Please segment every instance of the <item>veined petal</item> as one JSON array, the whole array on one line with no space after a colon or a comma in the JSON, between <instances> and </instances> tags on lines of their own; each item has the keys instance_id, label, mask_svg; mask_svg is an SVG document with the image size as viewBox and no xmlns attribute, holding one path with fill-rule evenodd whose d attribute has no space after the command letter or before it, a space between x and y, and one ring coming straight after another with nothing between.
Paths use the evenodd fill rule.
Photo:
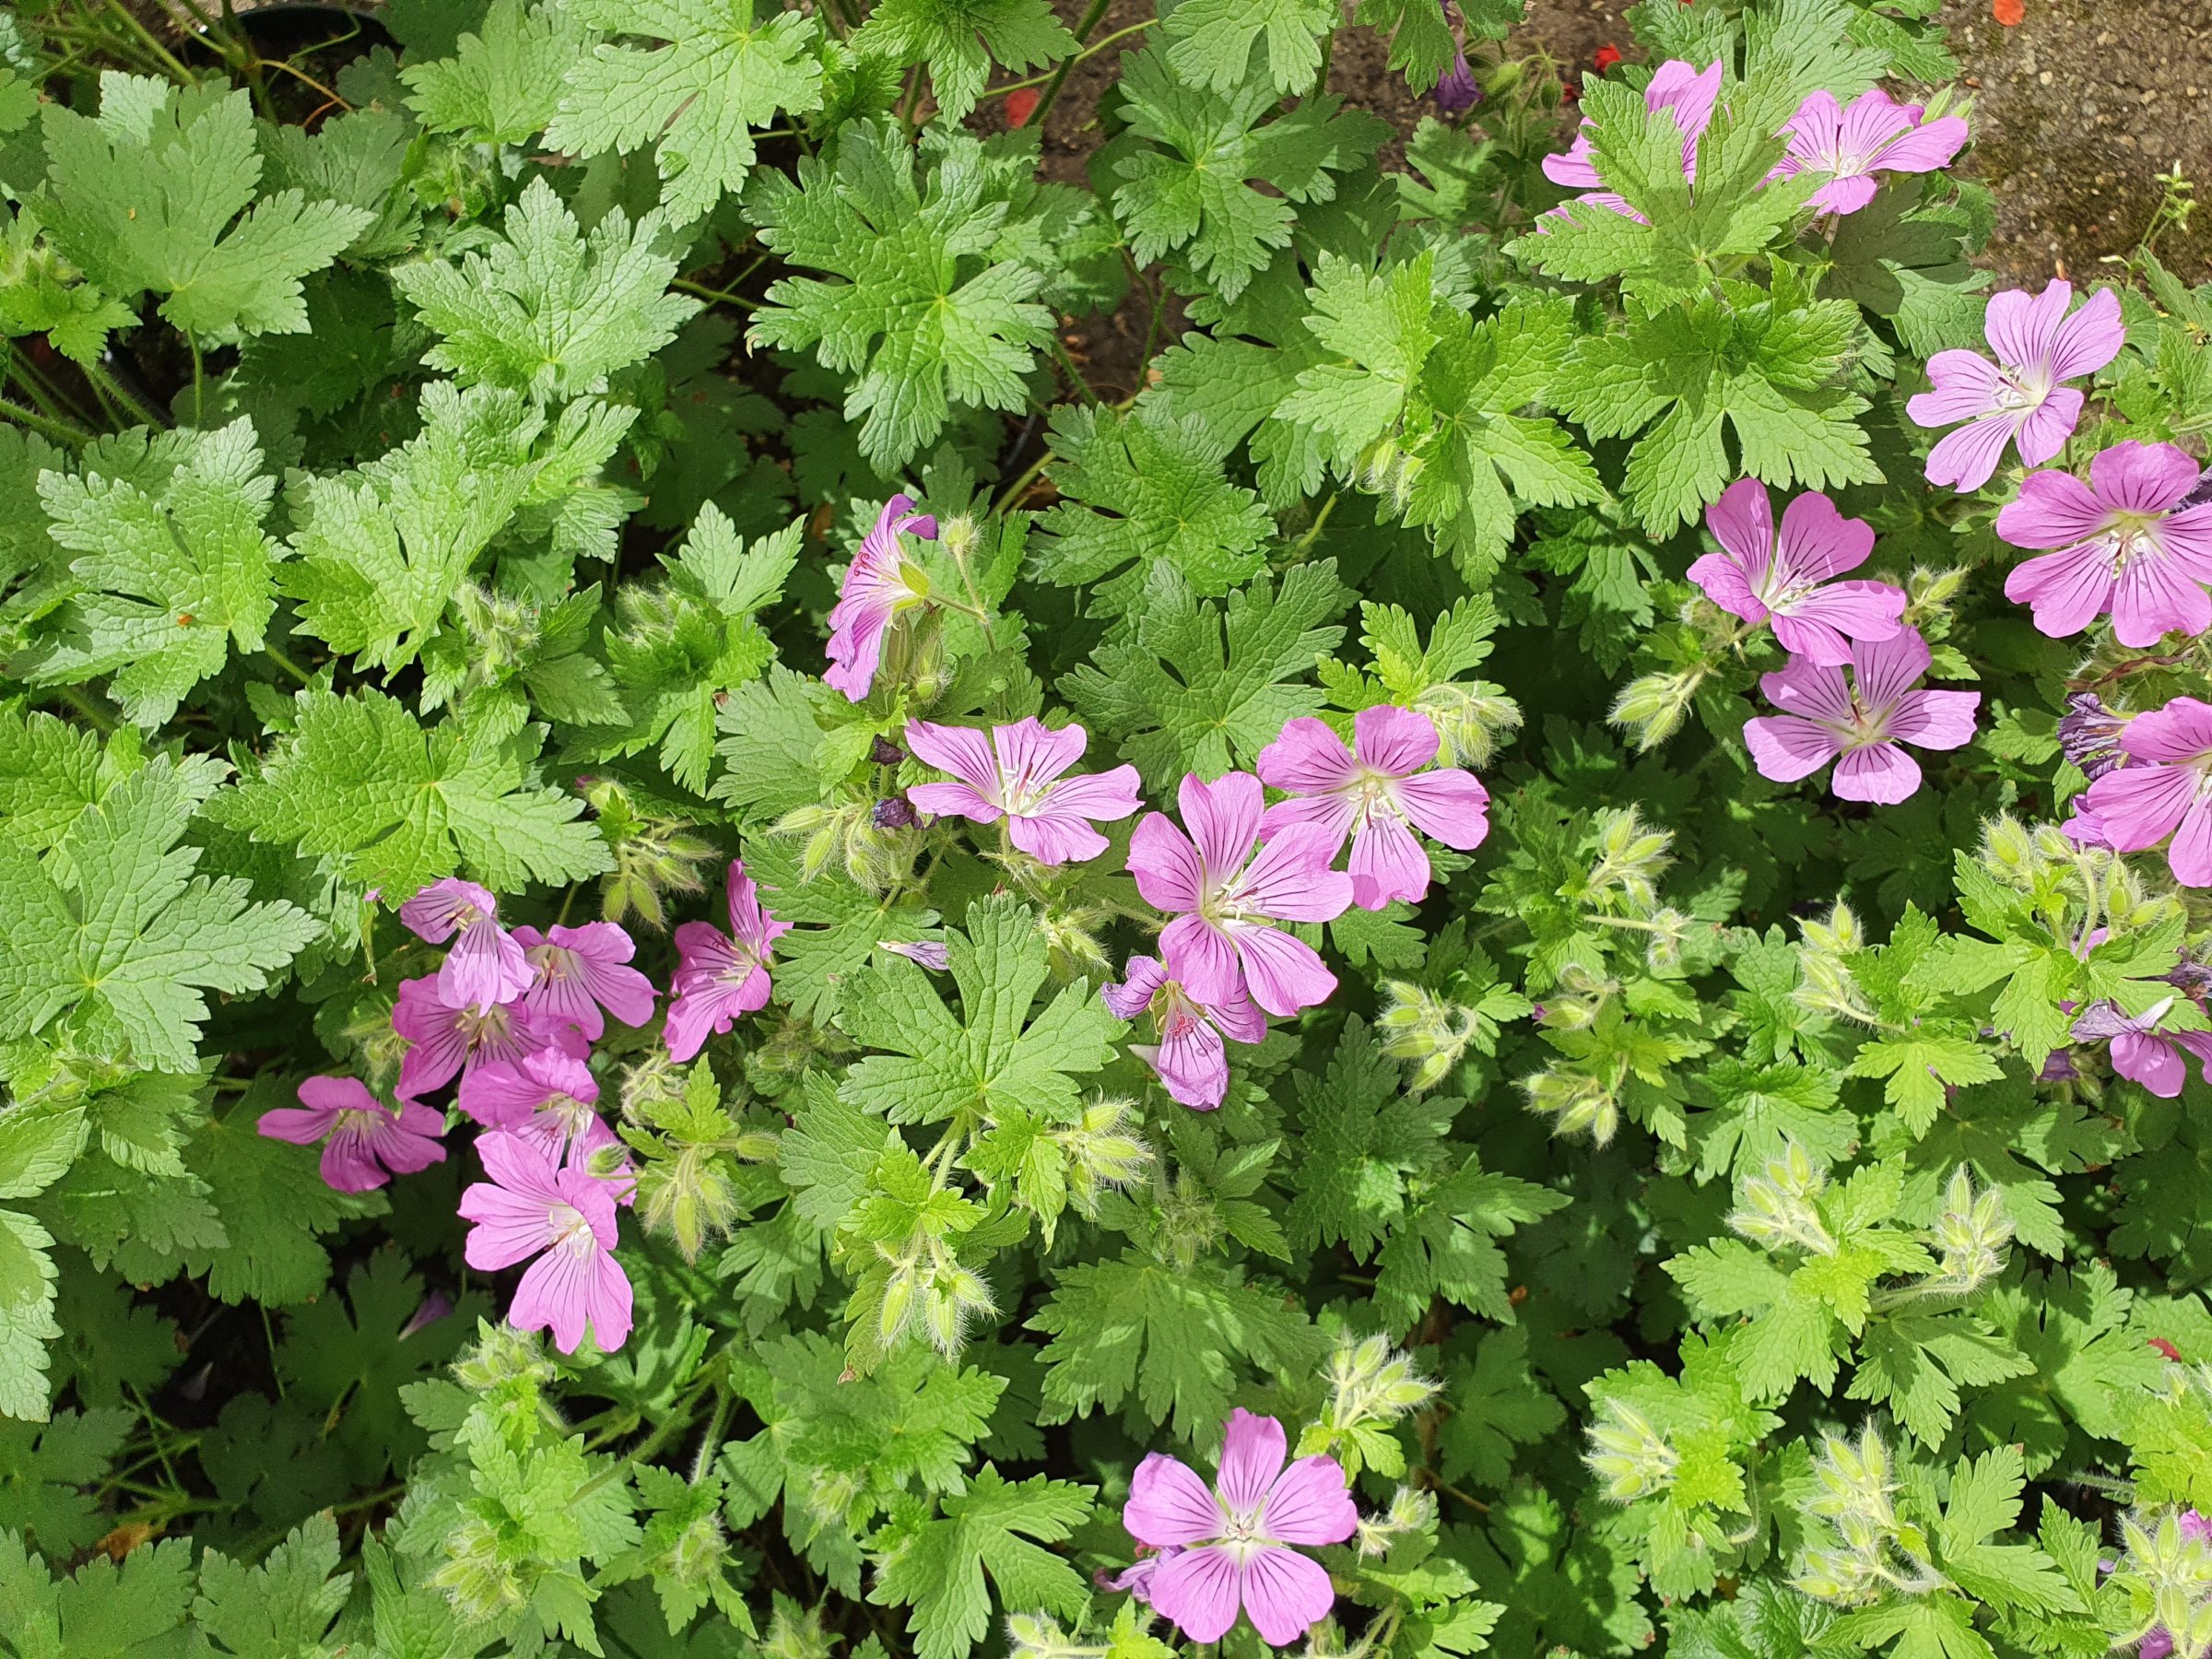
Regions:
<instances>
[{"instance_id":1,"label":"veined petal","mask_svg":"<svg viewBox=\"0 0 2212 1659\"><path fill-rule=\"evenodd\" d=\"M2084 394L2076 388L2061 386L2053 389L2040 404L2021 414L2014 441L2021 463L2036 466L2058 454L2077 424L2084 403Z\"/></svg>"},{"instance_id":2,"label":"veined petal","mask_svg":"<svg viewBox=\"0 0 2212 1659\"><path fill-rule=\"evenodd\" d=\"M1950 487L1964 494L1980 489L1995 473L2020 424L2020 417L2013 413L1994 413L1975 418L1943 437L1930 453L1925 475L1931 483Z\"/></svg>"},{"instance_id":3,"label":"veined petal","mask_svg":"<svg viewBox=\"0 0 2212 1659\"><path fill-rule=\"evenodd\" d=\"M1998 535L2013 546L2030 548L2054 548L2073 546L2100 534L2109 518L2108 507L2077 478L2068 473L2046 470L2030 473L2022 480L2018 495L1999 511L1996 524Z\"/></svg>"},{"instance_id":4,"label":"veined petal","mask_svg":"<svg viewBox=\"0 0 2212 1659\"><path fill-rule=\"evenodd\" d=\"M1328 1573L1320 1564L1287 1547L1263 1550L1252 1556L1245 1564L1241 1594L1244 1609L1263 1639L1275 1647L1289 1646L1329 1612L1335 1602L1335 1591Z\"/></svg>"},{"instance_id":5,"label":"veined petal","mask_svg":"<svg viewBox=\"0 0 2212 1659\"><path fill-rule=\"evenodd\" d=\"M1844 517L1827 494L1807 491L1794 498L1785 510L1779 537L1781 572L1784 581L1795 582L1827 582L1865 563L1875 547L1875 531L1863 520Z\"/></svg>"},{"instance_id":6,"label":"veined petal","mask_svg":"<svg viewBox=\"0 0 2212 1659\"><path fill-rule=\"evenodd\" d=\"M1045 865L1055 865L1086 862L1107 851L1110 841L1079 815L1056 810L1035 816L1008 816L1008 837L1014 846Z\"/></svg>"},{"instance_id":7,"label":"veined petal","mask_svg":"<svg viewBox=\"0 0 2212 1659\"><path fill-rule=\"evenodd\" d=\"M1193 841L1165 814L1152 811L1145 816L1133 832L1126 865L1146 901L1158 910L1170 912L1195 911L1207 892L1207 876Z\"/></svg>"},{"instance_id":8,"label":"veined petal","mask_svg":"<svg viewBox=\"0 0 2212 1659\"><path fill-rule=\"evenodd\" d=\"M1388 776L1402 778L1432 763L1441 744L1435 726L1424 713L1392 704L1380 704L1361 711L1355 717L1355 755L1359 765Z\"/></svg>"},{"instance_id":9,"label":"veined petal","mask_svg":"<svg viewBox=\"0 0 2212 1659\"><path fill-rule=\"evenodd\" d=\"M1766 487L1757 479L1746 477L1732 484L1706 512L1706 524L1754 589L1761 585L1771 566L1775 548L1775 534L1770 498Z\"/></svg>"},{"instance_id":10,"label":"veined petal","mask_svg":"<svg viewBox=\"0 0 2212 1659\"><path fill-rule=\"evenodd\" d=\"M1288 827L1270 840L1252 860L1235 888L1241 900L1251 911L1266 917L1298 922L1327 922L1340 915L1353 902L1350 878L1327 867L1335 851L1325 830L1309 824Z\"/></svg>"},{"instance_id":11,"label":"veined petal","mask_svg":"<svg viewBox=\"0 0 2212 1659\"><path fill-rule=\"evenodd\" d=\"M2144 765L2119 768L2096 780L2086 793L2087 805L2113 850L2132 853L2152 847L2178 830L2194 800L2196 778L2191 770L2176 766Z\"/></svg>"},{"instance_id":12,"label":"veined petal","mask_svg":"<svg viewBox=\"0 0 2212 1659\"><path fill-rule=\"evenodd\" d=\"M1260 780L1249 773L1232 771L1209 784L1194 774L1186 774L1179 791L1179 805L1182 819L1214 884L1223 883L1242 866L1258 835L1264 798Z\"/></svg>"},{"instance_id":13,"label":"veined petal","mask_svg":"<svg viewBox=\"0 0 2212 1659\"><path fill-rule=\"evenodd\" d=\"M1489 792L1474 773L1459 768L1439 768L1399 780L1391 792L1394 799L1414 826L1431 838L1458 851L1471 851L1487 838Z\"/></svg>"},{"instance_id":14,"label":"veined petal","mask_svg":"<svg viewBox=\"0 0 2212 1659\"><path fill-rule=\"evenodd\" d=\"M2119 442L2100 452L2091 462L2091 478L2096 496L2105 506L2136 513L2161 514L2177 506L2196 488L2200 473L2196 462L2185 452L2170 443L2148 443L2132 440Z\"/></svg>"},{"instance_id":15,"label":"veined petal","mask_svg":"<svg viewBox=\"0 0 2212 1659\"><path fill-rule=\"evenodd\" d=\"M1831 782L1832 792L1841 799L1892 806L1915 794L1922 781L1922 769L1903 748L1886 741L1848 750L1839 759Z\"/></svg>"},{"instance_id":16,"label":"veined petal","mask_svg":"<svg viewBox=\"0 0 2212 1659\"><path fill-rule=\"evenodd\" d=\"M905 792L912 806L934 818L958 817L986 824L994 823L1004 815L1000 807L963 782L953 781L912 785Z\"/></svg>"},{"instance_id":17,"label":"veined petal","mask_svg":"<svg viewBox=\"0 0 2212 1659\"><path fill-rule=\"evenodd\" d=\"M1010 789L1035 788L1053 782L1081 758L1087 748L1088 734L1083 725L1072 724L1055 731L1032 715L1014 724L995 727L991 738L997 771Z\"/></svg>"},{"instance_id":18,"label":"veined petal","mask_svg":"<svg viewBox=\"0 0 2212 1659\"><path fill-rule=\"evenodd\" d=\"M1172 1456L1152 1452L1142 1460L1133 1475L1123 1518L1125 1528L1139 1542L1156 1548L1200 1544L1218 1536L1225 1517L1211 1490L1195 1472Z\"/></svg>"},{"instance_id":19,"label":"veined petal","mask_svg":"<svg viewBox=\"0 0 2212 1659\"><path fill-rule=\"evenodd\" d=\"M2108 288L2092 295L2079 310L2057 324L2052 334L2048 359L2053 379L2062 382L2091 373L2112 361L2125 342L2125 330L2117 296Z\"/></svg>"},{"instance_id":20,"label":"veined petal","mask_svg":"<svg viewBox=\"0 0 2212 1659\"><path fill-rule=\"evenodd\" d=\"M2054 279L2037 296L2021 289L2006 289L1992 296L1984 311L1984 334L2000 361L2017 370L2043 366L2051 352L2060 324L2071 303L2073 290L2069 282Z\"/></svg>"},{"instance_id":21,"label":"veined petal","mask_svg":"<svg viewBox=\"0 0 2212 1659\"><path fill-rule=\"evenodd\" d=\"M1433 873L1429 857L1406 824L1388 815L1376 814L1354 834L1347 872L1352 880L1352 901L1361 909L1379 912L1395 898L1418 902L1426 893Z\"/></svg>"},{"instance_id":22,"label":"veined petal","mask_svg":"<svg viewBox=\"0 0 2212 1659\"><path fill-rule=\"evenodd\" d=\"M1812 774L1841 753L1841 742L1836 733L1827 726L1801 717L1787 714L1754 717L1746 723L1742 735L1760 774L1775 782L1794 782Z\"/></svg>"},{"instance_id":23,"label":"veined petal","mask_svg":"<svg viewBox=\"0 0 2212 1659\"><path fill-rule=\"evenodd\" d=\"M1901 629L1888 639L1861 641L1854 649L1855 677L1860 701L1871 712L1889 709L1925 675L1933 658L1924 638L1915 629Z\"/></svg>"},{"instance_id":24,"label":"veined petal","mask_svg":"<svg viewBox=\"0 0 2212 1659\"><path fill-rule=\"evenodd\" d=\"M1279 1419L1256 1415L1240 1407L1232 1410L1226 1425L1216 1485L1222 1503L1231 1515L1242 1516L1258 1514L1287 1459L1287 1436Z\"/></svg>"},{"instance_id":25,"label":"veined petal","mask_svg":"<svg viewBox=\"0 0 2212 1659\"><path fill-rule=\"evenodd\" d=\"M1276 1481L1263 1513L1262 1528L1269 1536L1289 1544L1318 1546L1339 1543L1352 1535L1358 1524L1358 1513L1338 1463L1324 1455L1313 1455L1293 1462Z\"/></svg>"},{"instance_id":26,"label":"veined petal","mask_svg":"<svg viewBox=\"0 0 2212 1659\"><path fill-rule=\"evenodd\" d=\"M1194 998L1209 1005L1244 993L1244 976L1237 947L1223 931L1198 915L1185 914L1171 922L1160 936L1160 947L1170 976L1181 982Z\"/></svg>"},{"instance_id":27,"label":"veined petal","mask_svg":"<svg viewBox=\"0 0 2212 1659\"><path fill-rule=\"evenodd\" d=\"M1328 1000L1338 982L1313 949L1293 935L1274 928L1247 925L1237 926L1232 935L1251 999L1266 1012L1285 1018ZM1187 977L1194 992L1208 1004L1218 999L1211 991L1202 992ZM1345 882L1347 901L1349 898L1349 877L1339 877Z\"/></svg>"},{"instance_id":28,"label":"veined petal","mask_svg":"<svg viewBox=\"0 0 2212 1659\"><path fill-rule=\"evenodd\" d=\"M1073 816L1098 822L1117 821L1136 812L1142 805L1139 775L1134 766L1123 765L1100 773L1063 777L1046 791L1040 808L1041 814Z\"/></svg>"},{"instance_id":29,"label":"veined petal","mask_svg":"<svg viewBox=\"0 0 2212 1659\"><path fill-rule=\"evenodd\" d=\"M1951 750L1964 746L1973 738L1980 692L1922 689L1908 692L1892 711L1886 726L1889 737L1932 750Z\"/></svg>"},{"instance_id":30,"label":"veined petal","mask_svg":"<svg viewBox=\"0 0 2212 1659\"><path fill-rule=\"evenodd\" d=\"M990 736L976 728L938 724L920 720L909 720L904 734L906 747L916 759L952 776L986 799L996 798L1001 777Z\"/></svg>"},{"instance_id":31,"label":"veined petal","mask_svg":"<svg viewBox=\"0 0 2212 1659\"><path fill-rule=\"evenodd\" d=\"M1150 1593L1153 1608L1175 1625L1188 1640L1199 1642L1218 1641L1236 1621L1241 1606L1242 1575L1233 1558L1218 1547L1190 1547L1162 1561L1151 1577Z\"/></svg>"}]
</instances>

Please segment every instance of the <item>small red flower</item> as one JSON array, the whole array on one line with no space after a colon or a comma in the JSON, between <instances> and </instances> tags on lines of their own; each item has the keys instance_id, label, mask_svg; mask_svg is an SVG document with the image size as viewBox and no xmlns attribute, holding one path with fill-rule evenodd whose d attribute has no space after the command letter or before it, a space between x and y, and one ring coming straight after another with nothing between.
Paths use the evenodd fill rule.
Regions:
<instances>
[{"instance_id":1,"label":"small red flower","mask_svg":"<svg viewBox=\"0 0 2212 1659\"><path fill-rule=\"evenodd\" d=\"M2025 0L1993 0L1992 15L1999 24L2008 28L2020 25L2025 19Z\"/></svg>"},{"instance_id":2,"label":"small red flower","mask_svg":"<svg viewBox=\"0 0 2212 1659\"><path fill-rule=\"evenodd\" d=\"M1561 83L1561 97L1563 101L1570 103L1579 102L1580 86L1571 80Z\"/></svg>"},{"instance_id":3,"label":"small red flower","mask_svg":"<svg viewBox=\"0 0 2212 1659\"><path fill-rule=\"evenodd\" d=\"M1025 88L1014 91L1006 95L1006 112L1009 128L1024 127L1034 112L1040 100L1040 92L1032 88Z\"/></svg>"},{"instance_id":4,"label":"small red flower","mask_svg":"<svg viewBox=\"0 0 2212 1659\"><path fill-rule=\"evenodd\" d=\"M1622 62L1623 54L1618 47L1609 41L1601 45L1594 53L1593 62L1594 72L1603 75Z\"/></svg>"},{"instance_id":5,"label":"small red flower","mask_svg":"<svg viewBox=\"0 0 2212 1659\"><path fill-rule=\"evenodd\" d=\"M2154 1336L2148 1339L2148 1345L2169 1360L2179 1361L2182 1358L2177 1347L2168 1339Z\"/></svg>"}]
</instances>

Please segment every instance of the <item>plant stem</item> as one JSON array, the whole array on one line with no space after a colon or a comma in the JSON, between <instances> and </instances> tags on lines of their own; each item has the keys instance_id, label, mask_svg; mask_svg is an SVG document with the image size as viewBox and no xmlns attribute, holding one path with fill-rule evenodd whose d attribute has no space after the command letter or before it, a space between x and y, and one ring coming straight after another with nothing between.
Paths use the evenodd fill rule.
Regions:
<instances>
[{"instance_id":1,"label":"plant stem","mask_svg":"<svg viewBox=\"0 0 2212 1659\"><path fill-rule=\"evenodd\" d=\"M187 331L185 336L190 349L193 368L193 400L194 427L204 429L204 361L202 350L194 334Z\"/></svg>"},{"instance_id":2,"label":"plant stem","mask_svg":"<svg viewBox=\"0 0 2212 1659\"><path fill-rule=\"evenodd\" d=\"M89 441L92 435L70 423L52 418L6 398L0 398L0 417L22 425L45 436L79 447Z\"/></svg>"},{"instance_id":3,"label":"plant stem","mask_svg":"<svg viewBox=\"0 0 2212 1659\"><path fill-rule=\"evenodd\" d=\"M994 515L1003 514L1015 503L1054 457L1049 443L1043 452L1007 488L993 510Z\"/></svg>"},{"instance_id":4,"label":"plant stem","mask_svg":"<svg viewBox=\"0 0 2212 1659\"><path fill-rule=\"evenodd\" d=\"M677 290L721 303L724 303L749 312L758 310L758 303L724 289L716 288L681 277L673 277L669 285ZM757 259L736 280L741 280L762 262Z\"/></svg>"},{"instance_id":5,"label":"plant stem","mask_svg":"<svg viewBox=\"0 0 2212 1659\"><path fill-rule=\"evenodd\" d=\"M312 676L299 665L288 655L274 644L265 644L264 653L273 662L304 685L312 683Z\"/></svg>"},{"instance_id":6,"label":"plant stem","mask_svg":"<svg viewBox=\"0 0 2212 1659\"><path fill-rule=\"evenodd\" d=\"M196 86L198 78L155 37L121 0L107 0L107 9L122 21L129 31L170 75L185 86Z\"/></svg>"},{"instance_id":7,"label":"plant stem","mask_svg":"<svg viewBox=\"0 0 2212 1659\"><path fill-rule=\"evenodd\" d=\"M144 424L159 429L170 427L174 424L164 412L143 401L99 361L95 360L78 365L89 382L138 418Z\"/></svg>"},{"instance_id":8,"label":"plant stem","mask_svg":"<svg viewBox=\"0 0 2212 1659\"><path fill-rule=\"evenodd\" d=\"M1027 123L1041 130L1045 118L1064 88L1068 76L1074 66L1135 29L1148 27L1151 20L1121 31L1062 62L1053 73L1049 83ZM1079 25L1076 35L1079 42L1085 41L1102 18L1107 8L1107 0L1093 0Z\"/></svg>"}]
</instances>

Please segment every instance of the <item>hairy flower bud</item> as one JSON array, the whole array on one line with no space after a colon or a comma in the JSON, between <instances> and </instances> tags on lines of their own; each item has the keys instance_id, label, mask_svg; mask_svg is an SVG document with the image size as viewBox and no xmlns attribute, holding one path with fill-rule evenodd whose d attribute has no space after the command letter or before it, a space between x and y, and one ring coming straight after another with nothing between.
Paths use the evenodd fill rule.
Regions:
<instances>
[{"instance_id":1,"label":"hairy flower bud","mask_svg":"<svg viewBox=\"0 0 2212 1659\"><path fill-rule=\"evenodd\" d=\"M1637 752L1645 752L1664 743L1680 729L1691 706L1691 700L1704 676L1696 669L1677 672L1646 674L1630 682L1617 698L1607 717L1609 723L1627 730Z\"/></svg>"},{"instance_id":2,"label":"hairy flower bud","mask_svg":"<svg viewBox=\"0 0 2212 1659\"><path fill-rule=\"evenodd\" d=\"M1619 1126L1619 1109L1615 1094L1596 1078L1567 1067L1557 1065L1522 1080L1529 1110L1553 1118L1553 1134L1567 1136L1587 1134L1598 1147L1608 1145Z\"/></svg>"},{"instance_id":3,"label":"hairy flower bud","mask_svg":"<svg viewBox=\"0 0 2212 1659\"><path fill-rule=\"evenodd\" d=\"M1524 715L1518 703L1502 694L1502 688L1486 681L1432 685L1415 698L1413 707L1427 716L1439 734L1445 754L1442 765L1480 769L1488 766L1497 751L1523 724Z\"/></svg>"},{"instance_id":4,"label":"hairy flower bud","mask_svg":"<svg viewBox=\"0 0 2212 1659\"><path fill-rule=\"evenodd\" d=\"M1728 1228L1765 1248L1795 1247L1822 1256L1834 1254L1838 1245L1820 1215L1816 1201L1827 1187L1825 1171L1795 1142L1787 1143L1781 1156L1766 1162L1760 1174L1743 1180L1738 1189L1738 1206L1724 1218Z\"/></svg>"},{"instance_id":5,"label":"hairy flower bud","mask_svg":"<svg viewBox=\"0 0 2212 1659\"><path fill-rule=\"evenodd\" d=\"M1941 1279L1962 1293L1977 1288L2002 1272L2014 1228L2006 1213L2003 1191L1993 1185L1977 1193L1968 1167L1962 1164L1954 1170L1947 1185L1943 1208L1931 1228L1931 1239L1938 1253Z\"/></svg>"},{"instance_id":6,"label":"hairy flower bud","mask_svg":"<svg viewBox=\"0 0 2212 1659\"><path fill-rule=\"evenodd\" d=\"M2085 691L2068 697L2068 712L2057 723L2057 737L2065 758L2092 782L2124 764L2118 746L2129 718L2107 707L2096 694Z\"/></svg>"},{"instance_id":7,"label":"hairy flower bud","mask_svg":"<svg viewBox=\"0 0 2212 1659\"><path fill-rule=\"evenodd\" d=\"M1678 1464L1677 1456L1645 1417L1624 1401L1606 1399L1601 1416L1587 1430L1591 1447L1582 1460L1604 1483L1606 1496L1614 1502L1625 1503L1664 1489L1673 1483Z\"/></svg>"}]
</instances>

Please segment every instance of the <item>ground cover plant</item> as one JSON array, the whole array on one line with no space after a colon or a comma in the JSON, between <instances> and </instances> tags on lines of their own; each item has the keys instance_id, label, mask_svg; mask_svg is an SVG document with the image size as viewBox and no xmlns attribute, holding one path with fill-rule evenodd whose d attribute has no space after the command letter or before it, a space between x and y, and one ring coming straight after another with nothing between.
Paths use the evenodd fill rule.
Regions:
<instances>
[{"instance_id":1,"label":"ground cover plant","mask_svg":"<svg viewBox=\"0 0 2212 1659\"><path fill-rule=\"evenodd\" d=\"M1646 0L1630 53L1573 83L1502 48L1518 0L1187 0L1124 23L1031 0L420 0L198 18L53 0L0 18L0 1655L590 1655L1453 1659L1475 1653L1956 1659L2212 1650L2212 303L2156 253L2017 288L1976 266L1993 220L1932 0ZM1434 112L1407 135L1324 89L1338 41L1369 34ZM1037 135L1077 63L1119 59L1080 178L1041 165ZM1141 320L1126 364L1088 350L1105 317Z\"/></svg>"}]
</instances>

